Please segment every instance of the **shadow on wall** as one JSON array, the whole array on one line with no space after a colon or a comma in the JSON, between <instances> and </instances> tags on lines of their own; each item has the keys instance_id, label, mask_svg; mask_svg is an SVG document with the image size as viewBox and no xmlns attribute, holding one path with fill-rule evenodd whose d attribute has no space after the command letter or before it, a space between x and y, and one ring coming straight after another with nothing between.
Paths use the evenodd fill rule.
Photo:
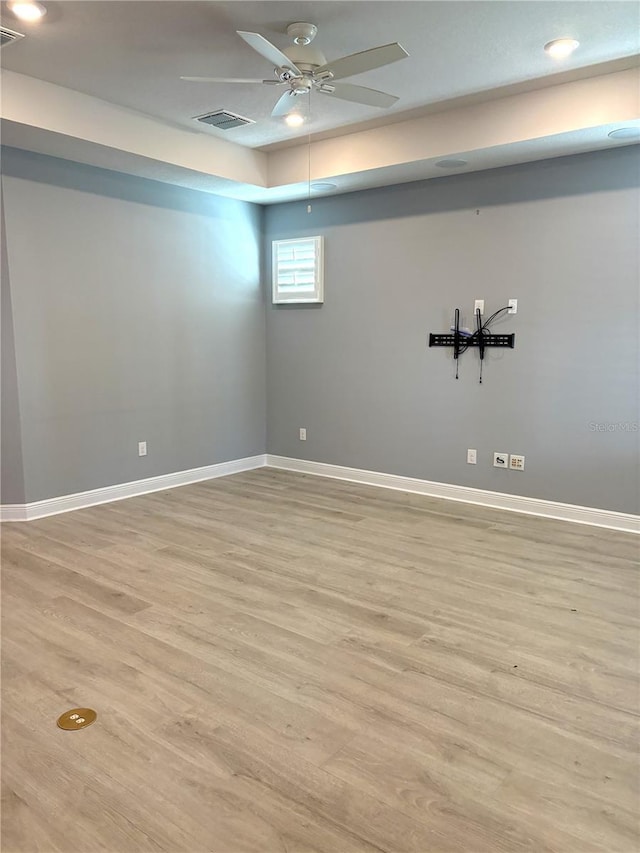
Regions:
<instances>
[{"instance_id":1,"label":"shadow on wall","mask_svg":"<svg viewBox=\"0 0 640 853\"><path fill-rule=\"evenodd\" d=\"M214 217L218 215L226 221L246 220L248 206L254 209L256 218L260 216L261 208L257 205L179 186L165 183L23 150L4 146L2 150L2 173L9 176L132 202Z\"/></svg>"},{"instance_id":2,"label":"shadow on wall","mask_svg":"<svg viewBox=\"0 0 640 853\"><path fill-rule=\"evenodd\" d=\"M354 192L340 195L348 204L335 204L336 196L313 199L313 215L300 220L303 225L317 228L352 224L380 220L380 211L384 210L384 219L390 219L529 201L594 193L640 186L640 146L636 144L620 148L515 165L491 170L491 181L487 181L486 170ZM303 203L296 201L269 208L269 225L275 236L281 221L290 228L291 209ZM587 186L584 181L584 167L593 169ZM439 191L446 185L446 193Z\"/></svg>"}]
</instances>

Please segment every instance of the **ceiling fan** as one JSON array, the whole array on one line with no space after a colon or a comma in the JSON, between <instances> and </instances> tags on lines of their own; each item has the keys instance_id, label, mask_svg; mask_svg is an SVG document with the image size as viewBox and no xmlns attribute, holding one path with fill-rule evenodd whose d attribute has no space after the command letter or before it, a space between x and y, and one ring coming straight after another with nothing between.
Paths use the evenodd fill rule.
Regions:
<instances>
[{"instance_id":1,"label":"ceiling fan","mask_svg":"<svg viewBox=\"0 0 640 853\"><path fill-rule=\"evenodd\" d=\"M282 51L258 33L238 31L240 37L274 66L275 79L256 79L182 76L182 80L193 82L220 83L242 83L287 86L286 90L278 100L271 114L276 117L285 115L295 108L297 96L308 94L313 91L347 101L384 108L390 107L398 100L396 96L361 86L334 81L369 71L410 56L398 42L376 47L328 62L321 51L309 46L317 33L317 27L309 23L292 23L287 28L287 33L295 43Z\"/></svg>"}]
</instances>

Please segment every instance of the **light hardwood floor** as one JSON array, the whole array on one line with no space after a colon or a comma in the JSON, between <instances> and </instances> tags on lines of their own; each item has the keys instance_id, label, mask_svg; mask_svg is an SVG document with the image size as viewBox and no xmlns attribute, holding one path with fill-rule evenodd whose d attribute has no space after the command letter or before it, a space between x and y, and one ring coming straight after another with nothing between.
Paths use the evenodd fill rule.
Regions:
<instances>
[{"instance_id":1,"label":"light hardwood floor","mask_svg":"<svg viewBox=\"0 0 640 853\"><path fill-rule=\"evenodd\" d=\"M633 853L638 850L639 583L638 540L635 536L296 474L266 469L37 521L3 526L3 853L173 851L193 853L353 853L357 851L483 853L530 851ZM81 733L56 729L58 715L71 706L93 706L99 720Z\"/></svg>"}]
</instances>

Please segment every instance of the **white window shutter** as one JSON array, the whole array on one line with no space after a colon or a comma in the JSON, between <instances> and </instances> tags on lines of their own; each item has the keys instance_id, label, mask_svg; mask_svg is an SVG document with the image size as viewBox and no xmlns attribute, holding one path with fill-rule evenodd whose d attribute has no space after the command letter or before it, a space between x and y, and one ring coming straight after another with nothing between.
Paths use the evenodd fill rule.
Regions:
<instances>
[{"instance_id":1,"label":"white window shutter","mask_svg":"<svg viewBox=\"0 0 640 853\"><path fill-rule=\"evenodd\" d=\"M323 301L323 238L319 236L272 241L272 250L273 303L277 304L296 303L317 303Z\"/></svg>"}]
</instances>

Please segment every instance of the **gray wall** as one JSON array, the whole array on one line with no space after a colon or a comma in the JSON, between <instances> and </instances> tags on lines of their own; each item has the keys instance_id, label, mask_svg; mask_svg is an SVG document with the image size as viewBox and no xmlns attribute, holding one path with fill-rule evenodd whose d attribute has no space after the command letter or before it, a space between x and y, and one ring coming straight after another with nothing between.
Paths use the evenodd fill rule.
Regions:
<instances>
[{"instance_id":1,"label":"gray wall","mask_svg":"<svg viewBox=\"0 0 640 853\"><path fill-rule=\"evenodd\" d=\"M2 448L8 486L3 502L29 502L257 454L265 451L264 307L260 286L260 207L12 149L4 149L2 163L6 226L6 252L15 344L15 369L8 357L8 372L17 376L25 495L20 494L17 454ZM7 397L4 413L15 421L19 413L11 380L2 388ZM148 441L148 456L137 457L137 442ZM6 435L13 440L11 424Z\"/></svg>"},{"instance_id":2,"label":"gray wall","mask_svg":"<svg viewBox=\"0 0 640 853\"><path fill-rule=\"evenodd\" d=\"M326 237L325 304L321 307L267 307L268 399L268 449L270 453L613 510L638 512L638 408L639 159L638 146L316 200L309 216L304 202L268 207L265 219L265 280L268 293L271 239L323 233ZM426 348L428 332L447 330L457 305L469 324L475 298L485 298L488 314L513 297L519 299L519 313L495 323L494 330L516 332L516 350L491 351L486 361L483 385L478 384L477 353L468 351L460 361L460 379L456 382L450 351ZM493 450L525 454L525 472L493 469ZM466 448L478 449L478 465L466 465ZM298 441L298 427L307 427L307 443Z\"/></svg>"},{"instance_id":3,"label":"gray wall","mask_svg":"<svg viewBox=\"0 0 640 853\"><path fill-rule=\"evenodd\" d=\"M326 235L326 303L315 308L267 306L268 442L270 453L629 512L638 512L638 433L615 426L638 422L638 149L629 148L316 200L309 216L304 203L273 206L264 213L264 291L269 292L270 239L317 233ZM265 337L259 261L262 212L258 207L10 149L3 151L2 342L2 503L23 503L260 453L265 451ZM474 298L485 298L488 311L519 298L519 313L496 324L495 329L516 332L516 350L489 353L482 387L477 384L477 354L464 354L457 383L449 352L426 348L428 332L447 329L456 304L469 322ZM490 467L493 450L526 454L526 472L499 471ZM465 464L467 447L478 448L478 466ZM137 441L148 441L149 456L137 457ZM309 430L306 444L297 439L301 425Z\"/></svg>"}]
</instances>

